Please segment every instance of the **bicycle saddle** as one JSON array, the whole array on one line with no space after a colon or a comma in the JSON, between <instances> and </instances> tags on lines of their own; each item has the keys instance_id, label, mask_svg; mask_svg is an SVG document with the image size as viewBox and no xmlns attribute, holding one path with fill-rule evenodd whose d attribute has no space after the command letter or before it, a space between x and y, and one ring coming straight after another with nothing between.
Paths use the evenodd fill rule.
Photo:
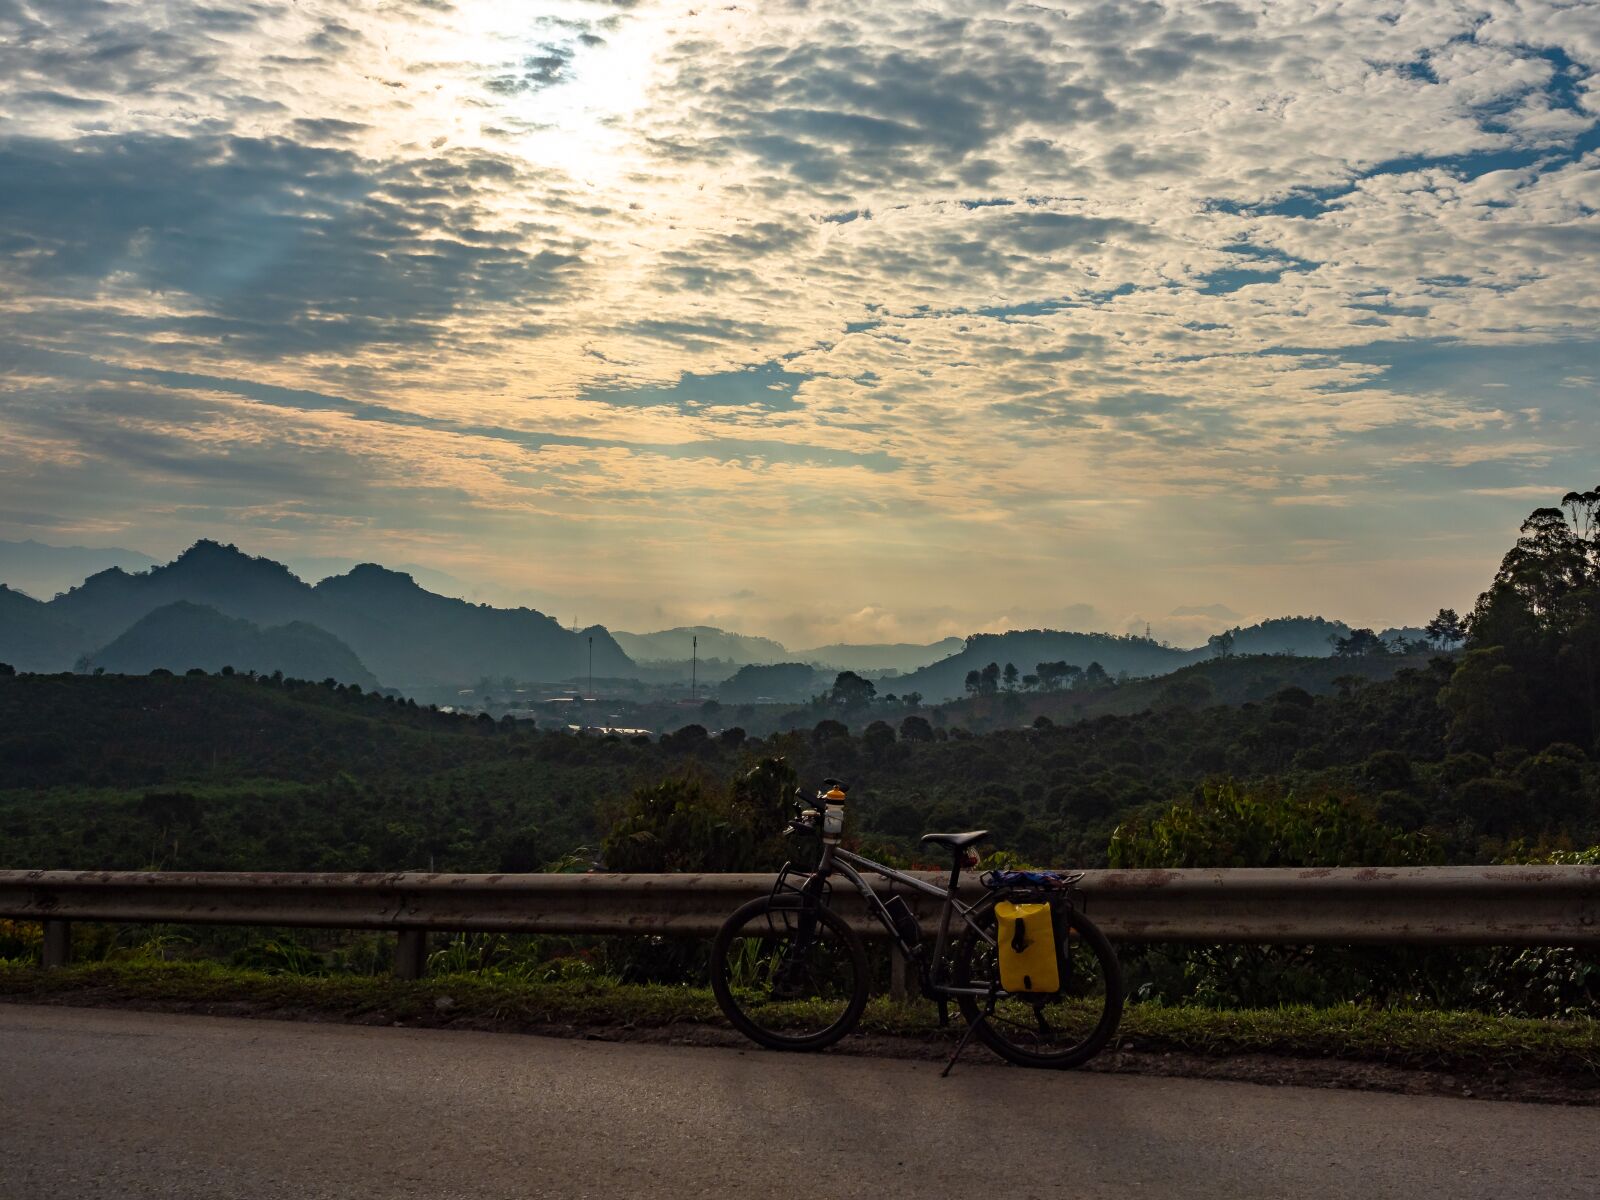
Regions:
<instances>
[{"instance_id":1,"label":"bicycle saddle","mask_svg":"<svg viewBox=\"0 0 1600 1200\"><path fill-rule=\"evenodd\" d=\"M985 840L990 835L988 830L980 830L958 833L926 833L921 838L919 843L941 845L953 850L959 850Z\"/></svg>"}]
</instances>

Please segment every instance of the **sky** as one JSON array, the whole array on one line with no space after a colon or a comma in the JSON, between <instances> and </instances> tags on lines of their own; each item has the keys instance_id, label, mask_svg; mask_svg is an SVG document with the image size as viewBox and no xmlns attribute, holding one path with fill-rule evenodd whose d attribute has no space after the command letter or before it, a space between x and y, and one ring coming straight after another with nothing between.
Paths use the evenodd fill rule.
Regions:
<instances>
[{"instance_id":1,"label":"sky","mask_svg":"<svg viewBox=\"0 0 1600 1200\"><path fill-rule=\"evenodd\" d=\"M919 640L1020 626L1135 630L1190 645L1237 619L1309 613L1382 627L1470 606L1529 510L1600 480L1600 5L1529 2L740 4L393 0L299 4L0 0L0 537L173 553L202 535L281 559L418 562L566 619L637 630L706 622L788 642Z\"/></svg>"}]
</instances>

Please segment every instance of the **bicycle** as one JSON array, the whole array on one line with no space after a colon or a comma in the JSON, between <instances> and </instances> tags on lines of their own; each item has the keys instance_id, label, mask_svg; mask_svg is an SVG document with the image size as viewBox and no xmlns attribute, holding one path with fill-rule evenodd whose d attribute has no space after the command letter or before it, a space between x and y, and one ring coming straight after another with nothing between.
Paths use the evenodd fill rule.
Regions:
<instances>
[{"instance_id":1,"label":"bicycle","mask_svg":"<svg viewBox=\"0 0 1600 1200\"><path fill-rule=\"evenodd\" d=\"M861 936L831 904L831 876L842 875L860 892L869 917L881 924L916 970L921 993L938 1004L940 1026L947 1026L952 999L968 1025L944 1073L974 1035L1007 1060L1027 1067L1068 1068L1082 1065L1105 1048L1119 1026L1123 1003L1122 973L1115 952L1102 932L1084 915L1075 885L1082 874L1039 873L1044 888L991 887L975 904L962 901L957 891L962 871L979 865L975 846L988 838L988 830L924 834L919 843L949 849L953 858L948 883L943 888L846 850L840 845L847 788L840 780L826 779L815 808L799 803L785 834L820 836L822 853L809 873L786 862L769 894L747 902L730 915L712 942L711 983L721 1010L738 1030L767 1049L818 1050L836 1043L858 1024L868 999L868 967ZM1009 992L1002 986L995 906L1003 899L1037 898L1047 892L1055 902L1060 988L1049 994ZM885 900L863 878L864 871L940 902L935 939L927 945L921 924L898 891Z\"/></svg>"}]
</instances>

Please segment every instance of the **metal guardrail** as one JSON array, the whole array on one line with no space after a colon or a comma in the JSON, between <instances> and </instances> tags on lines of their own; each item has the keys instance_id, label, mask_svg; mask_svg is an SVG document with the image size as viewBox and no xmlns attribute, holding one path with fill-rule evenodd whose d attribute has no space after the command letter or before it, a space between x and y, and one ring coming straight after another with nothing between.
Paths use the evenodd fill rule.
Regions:
<instances>
[{"instance_id":1,"label":"metal guardrail","mask_svg":"<svg viewBox=\"0 0 1600 1200\"><path fill-rule=\"evenodd\" d=\"M669 874L514 875L0 871L0 917L45 922L45 965L67 961L70 922L221 924L390 930L401 934L395 969L404 977L419 976L428 931L489 931L605 935L710 936L737 905L771 890L773 876L746 874ZM1377 943L1423 945L1600 946L1600 866L1473 866L1449 867L1088 871L1081 884L1088 913L1114 940L1215 943ZM881 934L852 888L838 879L832 895L841 912L863 933ZM905 894L931 934L936 906L922 896ZM981 890L973 879L961 889L971 899Z\"/></svg>"}]
</instances>

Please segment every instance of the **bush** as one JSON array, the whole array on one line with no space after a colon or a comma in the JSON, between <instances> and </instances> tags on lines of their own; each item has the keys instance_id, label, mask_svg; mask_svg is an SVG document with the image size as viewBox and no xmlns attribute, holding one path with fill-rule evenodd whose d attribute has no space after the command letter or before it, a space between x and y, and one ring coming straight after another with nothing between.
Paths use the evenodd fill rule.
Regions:
<instances>
[{"instance_id":1,"label":"bush","mask_svg":"<svg viewBox=\"0 0 1600 1200\"><path fill-rule=\"evenodd\" d=\"M1111 866L1145 868L1399 865L1437 861L1439 852L1421 834L1407 834L1385 823L1352 800L1332 797L1303 799L1270 787L1251 791L1229 780L1205 785L1197 801L1175 805L1151 821L1139 817L1116 828L1109 845Z\"/></svg>"}]
</instances>

